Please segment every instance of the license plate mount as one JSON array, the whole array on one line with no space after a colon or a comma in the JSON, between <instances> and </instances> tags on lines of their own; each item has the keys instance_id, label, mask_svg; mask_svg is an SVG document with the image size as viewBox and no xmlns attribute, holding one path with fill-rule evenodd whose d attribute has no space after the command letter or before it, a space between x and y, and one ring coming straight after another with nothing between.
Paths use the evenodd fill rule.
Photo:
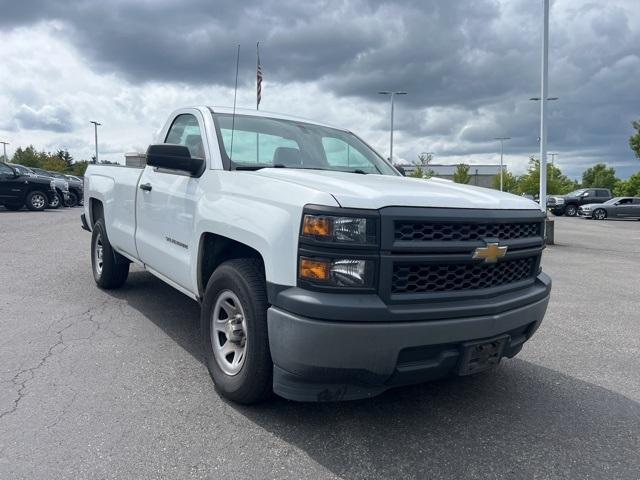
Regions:
<instances>
[{"instance_id":1,"label":"license plate mount","mask_svg":"<svg viewBox=\"0 0 640 480\"><path fill-rule=\"evenodd\" d=\"M493 368L499 364L506 344L510 337L506 334L492 339L465 343L463 345L463 354L459 365L458 374L461 376L471 375L477 373Z\"/></svg>"}]
</instances>

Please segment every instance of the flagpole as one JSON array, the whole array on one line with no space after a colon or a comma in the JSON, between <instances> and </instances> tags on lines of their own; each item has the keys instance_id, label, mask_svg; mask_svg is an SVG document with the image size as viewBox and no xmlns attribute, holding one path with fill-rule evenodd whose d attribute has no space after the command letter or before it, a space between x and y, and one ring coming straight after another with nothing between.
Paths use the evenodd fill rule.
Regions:
<instances>
[{"instance_id":1,"label":"flagpole","mask_svg":"<svg viewBox=\"0 0 640 480\"><path fill-rule=\"evenodd\" d=\"M256 110L259 111L259 106L261 94L260 95L261 85L261 81L262 77L260 64L259 49L259 42L257 42L256 47L257 60L256 69ZM259 132L256 132L256 163L259 163L260 158L259 153L260 152L259 145Z\"/></svg>"}]
</instances>

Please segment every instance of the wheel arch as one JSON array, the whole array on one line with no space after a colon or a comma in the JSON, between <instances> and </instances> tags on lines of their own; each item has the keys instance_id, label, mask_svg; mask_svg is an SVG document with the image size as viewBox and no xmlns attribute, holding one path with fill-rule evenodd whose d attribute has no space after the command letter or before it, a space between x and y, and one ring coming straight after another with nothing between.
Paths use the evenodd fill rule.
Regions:
<instances>
[{"instance_id":1,"label":"wheel arch","mask_svg":"<svg viewBox=\"0 0 640 480\"><path fill-rule=\"evenodd\" d=\"M208 282L212 274L219 265L228 260L239 258L256 258L260 263L263 273L265 272L265 264L263 255L256 249L246 244L234 239L210 232L203 232L200 237L198 246L197 263L197 281L198 297L202 298Z\"/></svg>"}]
</instances>

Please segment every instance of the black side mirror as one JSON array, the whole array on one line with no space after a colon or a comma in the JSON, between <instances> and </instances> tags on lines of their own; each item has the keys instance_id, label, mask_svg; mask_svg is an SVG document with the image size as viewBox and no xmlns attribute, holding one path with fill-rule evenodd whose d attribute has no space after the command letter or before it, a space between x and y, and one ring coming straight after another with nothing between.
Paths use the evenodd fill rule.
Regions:
<instances>
[{"instance_id":1,"label":"black side mirror","mask_svg":"<svg viewBox=\"0 0 640 480\"><path fill-rule=\"evenodd\" d=\"M205 165L204 159L191 157L189 149L185 145L165 144L158 144L154 145L150 145L147 150L147 165L160 168L183 171L188 173L193 176L198 176L203 172Z\"/></svg>"},{"instance_id":2,"label":"black side mirror","mask_svg":"<svg viewBox=\"0 0 640 480\"><path fill-rule=\"evenodd\" d=\"M406 176L406 172L404 168L400 165L395 165L396 170L398 170L401 174L402 176Z\"/></svg>"}]
</instances>

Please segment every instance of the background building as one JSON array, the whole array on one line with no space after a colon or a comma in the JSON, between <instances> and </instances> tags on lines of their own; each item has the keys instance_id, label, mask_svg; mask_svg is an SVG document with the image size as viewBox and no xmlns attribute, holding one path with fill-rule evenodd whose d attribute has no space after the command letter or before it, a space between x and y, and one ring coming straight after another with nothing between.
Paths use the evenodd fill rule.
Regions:
<instances>
[{"instance_id":1,"label":"background building","mask_svg":"<svg viewBox=\"0 0 640 480\"><path fill-rule=\"evenodd\" d=\"M468 184L488 188L492 187L494 177L500 173L500 164L470 164L469 174L471 178ZM430 164L423 169L433 171L433 176L453 180L453 175L458 165ZM404 168L407 176L416 170L416 165L407 165L403 164L399 166ZM506 164L503 170L507 171Z\"/></svg>"}]
</instances>

